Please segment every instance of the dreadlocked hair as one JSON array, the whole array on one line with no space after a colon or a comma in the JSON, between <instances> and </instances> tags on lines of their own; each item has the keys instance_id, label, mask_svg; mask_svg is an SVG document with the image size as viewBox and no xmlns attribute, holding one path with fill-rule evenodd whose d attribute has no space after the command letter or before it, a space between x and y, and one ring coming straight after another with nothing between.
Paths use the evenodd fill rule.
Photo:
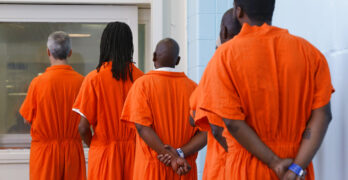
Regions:
<instances>
[{"instance_id":1,"label":"dreadlocked hair","mask_svg":"<svg viewBox=\"0 0 348 180\"><path fill-rule=\"evenodd\" d=\"M112 62L112 69L111 69L113 77L117 80L123 79L121 81L126 81L129 75L130 80L133 82L133 78L132 74L133 70L133 56L134 50L132 32L130 28L127 24L120 22L110 22L104 30L101 38L100 49L100 54L99 63L96 69L97 69L98 73L102 65L106 62Z\"/></svg>"}]
</instances>

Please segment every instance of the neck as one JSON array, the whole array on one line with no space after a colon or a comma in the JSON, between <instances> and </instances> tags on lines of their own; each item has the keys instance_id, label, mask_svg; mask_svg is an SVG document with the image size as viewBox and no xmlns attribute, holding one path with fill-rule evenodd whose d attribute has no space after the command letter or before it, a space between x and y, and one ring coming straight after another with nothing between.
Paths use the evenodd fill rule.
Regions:
<instances>
[{"instance_id":1,"label":"neck","mask_svg":"<svg viewBox=\"0 0 348 180\"><path fill-rule=\"evenodd\" d=\"M242 22L242 24L246 23L250 25L251 26L261 26L266 23L266 24L270 25L273 23L270 21L257 21L247 20L244 22Z\"/></svg>"},{"instance_id":2,"label":"neck","mask_svg":"<svg viewBox=\"0 0 348 180\"><path fill-rule=\"evenodd\" d=\"M155 65L155 67L156 69L161 68L175 68L175 65Z\"/></svg>"},{"instance_id":3,"label":"neck","mask_svg":"<svg viewBox=\"0 0 348 180\"><path fill-rule=\"evenodd\" d=\"M51 66L58 65L67 65L67 60L65 59L63 60L51 60Z\"/></svg>"}]
</instances>

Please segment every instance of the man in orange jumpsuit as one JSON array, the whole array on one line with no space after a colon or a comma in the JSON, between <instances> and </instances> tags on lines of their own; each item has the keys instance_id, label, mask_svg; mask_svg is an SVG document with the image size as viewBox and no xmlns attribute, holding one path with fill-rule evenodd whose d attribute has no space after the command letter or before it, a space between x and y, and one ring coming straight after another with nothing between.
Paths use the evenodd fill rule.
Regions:
<instances>
[{"instance_id":1,"label":"man in orange jumpsuit","mask_svg":"<svg viewBox=\"0 0 348 180\"><path fill-rule=\"evenodd\" d=\"M137 141L135 159L135 164L133 178L137 180L149 179L154 180L165 179L178 180L188 180L197 179L196 157L199 150L205 146L206 142L206 132L200 132L195 128L190 126L189 119L190 115L189 98L197 85L182 72L178 72L174 67L179 64L180 59L179 55L179 45L172 39L164 39L158 43L153 59L156 70L151 71L136 81L132 87L127 97L121 119L137 129ZM163 155L169 154L171 158L169 163L161 163L157 158L158 154Z\"/></svg>"},{"instance_id":2,"label":"man in orange jumpsuit","mask_svg":"<svg viewBox=\"0 0 348 180\"><path fill-rule=\"evenodd\" d=\"M134 51L132 31L129 26L122 22L112 22L107 25L103 32L100 45L101 49L99 63L96 70L89 73L86 77L73 107L75 112L81 114L81 120L79 126L79 130L82 138L86 144L90 147L88 157L88 180L131 180L133 173L135 146L135 130L127 126L121 122L120 118L123 106L129 90L136 79L144 74L133 64L133 49ZM93 136L90 126L92 126L94 132Z\"/></svg>"},{"instance_id":3,"label":"man in orange jumpsuit","mask_svg":"<svg viewBox=\"0 0 348 180\"><path fill-rule=\"evenodd\" d=\"M199 111L205 113L196 117L205 116L209 118L195 118L194 114L196 110L197 104L201 102L202 98L200 91L202 90L199 85L192 94L190 98L190 105L192 113L192 117L197 120L194 124L199 128L207 132L207 149L204 168L203 175L203 180L208 180L212 179L219 180L217 179L225 180L225 170L226 154L227 148L226 139L222 135L224 124L220 117L215 114L202 111ZM233 8L231 8L223 15L221 23L219 40L217 42L217 47L219 47L220 43L224 43L231 39L238 34L241 28L239 23L233 16ZM221 144L218 143L221 142Z\"/></svg>"},{"instance_id":4,"label":"man in orange jumpsuit","mask_svg":"<svg viewBox=\"0 0 348 180\"><path fill-rule=\"evenodd\" d=\"M228 147L225 175L225 179L294 179L299 178L314 179L313 167L311 162L323 139L331 119L330 99L333 92L328 65L324 56L313 46L303 39L290 34L287 30L271 26L271 22L275 3L275 0L234 0L235 16L242 25L242 30L235 38L224 44L218 49L209 63L203 75L200 85L203 90L203 99L197 111L213 112L222 118L231 136L226 136Z\"/></svg>"},{"instance_id":5,"label":"man in orange jumpsuit","mask_svg":"<svg viewBox=\"0 0 348 180\"><path fill-rule=\"evenodd\" d=\"M83 80L83 76L73 70L67 63L67 58L71 56L71 41L68 34L64 32L54 32L48 37L47 50L51 65L43 74L33 79L29 87L27 96L20 109L20 113L27 122L31 123L31 132L32 140L30 154L30 179L35 180L54 180L71 179L82 180L86 179L85 162L82 142L78 132L79 115L75 113L71 110L75 99L78 93Z\"/></svg>"}]
</instances>

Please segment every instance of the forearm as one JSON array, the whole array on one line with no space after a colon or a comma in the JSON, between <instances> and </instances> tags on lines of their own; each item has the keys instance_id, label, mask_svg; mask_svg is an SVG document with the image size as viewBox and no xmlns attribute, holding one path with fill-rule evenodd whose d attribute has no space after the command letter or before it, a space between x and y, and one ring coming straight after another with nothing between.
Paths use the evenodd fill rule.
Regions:
<instances>
[{"instance_id":1,"label":"forearm","mask_svg":"<svg viewBox=\"0 0 348 180\"><path fill-rule=\"evenodd\" d=\"M92 133L90 129L89 129L84 133L80 133L80 135L82 139L86 144L89 148L91 143L92 137Z\"/></svg>"},{"instance_id":2,"label":"forearm","mask_svg":"<svg viewBox=\"0 0 348 180\"><path fill-rule=\"evenodd\" d=\"M312 114L305 131L304 131L300 148L296 157L294 161L294 163L300 166L305 170L312 160L314 156L318 150L323 140L325 135L328 128L329 123L331 119L331 116L330 103L322 108L313 111Z\"/></svg>"},{"instance_id":3,"label":"forearm","mask_svg":"<svg viewBox=\"0 0 348 180\"><path fill-rule=\"evenodd\" d=\"M184 153L185 157L192 155L202 149L207 143L207 134L208 133L199 131L195 136L193 136L189 142L183 146L181 148Z\"/></svg>"},{"instance_id":4,"label":"forearm","mask_svg":"<svg viewBox=\"0 0 348 180\"><path fill-rule=\"evenodd\" d=\"M222 136L222 135L224 128L222 127L211 124L210 125L212 132L213 135L216 141L218 141L219 144L224 148L227 153L228 149L226 138Z\"/></svg>"},{"instance_id":5,"label":"forearm","mask_svg":"<svg viewBox=\"0 0 348 180\"><path fill-rule=\"evenodd\" d=\"M169 154L173 156L177 156L178 155L174 154L166 149L165 148L163 143L159 137L154 130L150 127L145 126L138 124L136 124L136 127L138 132L140 136L145 142L148 146L159 154Z\"/></svg>"},{"instance_id":6,"label":"forearm","mask_svg":"<svg viewBox=\"0 0 348 180\"><path fill-rule=\"evenodd\" d=\"M86 119L83 117L81 117L80 123L78 128L80 135L81 139L85 142L88 147L90 146L92 137L92 133L90 128L90 124L88 123L87 119Z\"/></svg>"},{"instance_id":7,"label":"forearm","mask_svg":"<svg viewBox=\"0 0 348 180\"><path fill-rule=\"evenodd\" d=\"M268 147L268 146L264 144L256 133L245 121L239 120L234 120L224 119L224 121L226 125L228 130L233 137L249 152L255 156L260 160L267 165L272 168L272 165L281 159Z\"/></svg>"}]
</instances>

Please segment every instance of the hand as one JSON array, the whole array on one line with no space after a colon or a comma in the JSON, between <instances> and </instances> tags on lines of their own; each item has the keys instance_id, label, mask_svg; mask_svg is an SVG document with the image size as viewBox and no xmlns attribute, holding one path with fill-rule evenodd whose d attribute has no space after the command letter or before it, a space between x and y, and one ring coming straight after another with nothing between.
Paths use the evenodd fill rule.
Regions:
<instances>
[{"instance_id":1,"label":"hand","mask_svg":"<svg viewBox=\"0 0 348 180\"><path fill-rule=\"evenodd\" d=\"M177 157L178 158L173 158L171 162L171 164L173 171L177 173L179 175L183 175L188 173L191 169L191 167L187 161L183 158Z\"/></svg>"},{"instance_id":2,"label":"hand","mask_svg":"<svg viewBox=\"0 0 348 180\"><path fill-rule=\"evenodd\" d=\"M177 155L177 153L175 149L169 145L164 145L164 148L169 152L165 154L160 154L156 157L160 160L159 161L163 163L167 166L168 166L172 163L171 162L172 157L176 157Z\"/></svg>"},{"instance_id":3,"label":"hand","mask_svg":"<svg viewBox=\"0 0 348 180\"><path fill-rule=\"evenodd\" d=\"M282 180L305 180L305 176L300 176L302 177L297 176L294 172L291 171L289 169L281 179Z\"/></svg>"},{"instance_id":4,"label":"hand","mask_svg":"<svg viewBox=\"0 0 348 180\"><path fill-rule=\"evenodd\" d=\"M163 154L165 155L162 154L160 154L156 157L160 160L159 161L163 163L167 166L169 166L171 163L172 156L168 154Z\"/></svg>"},{"instance_id":5,"label":"hand","mask_svg":"<svg viewBox=\"0 0 348 180\"><path fill-rule=\"evenodd\" d=\"M285 175L288 170L288 167L293 163L293 159L285 159L277 158L275 161L270 163L269 167L275 172L279 179L282 179L284 175Z\"/></svg>"}]
</instances>

